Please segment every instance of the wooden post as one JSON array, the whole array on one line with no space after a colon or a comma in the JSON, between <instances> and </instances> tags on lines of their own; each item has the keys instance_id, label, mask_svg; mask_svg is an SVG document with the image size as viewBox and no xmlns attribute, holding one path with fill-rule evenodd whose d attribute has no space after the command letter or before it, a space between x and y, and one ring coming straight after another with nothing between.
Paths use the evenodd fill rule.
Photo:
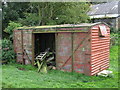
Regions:
<instances>
[{"instance_id":1,"label":"wooden post","mask_svg":"<svg viewBox=\"0 0 120 90\"><path fill-rule=\"evenodd\" d=\"M22 52L22 59L23 59L22 63L24 66L25 62L24 57L24 53L23 40L23 30L21 30L21 40Z\"/></svg>"},{"instance_id":2,"label":"wooden post","mask_svg":"<svg viewBox=\"0 0 120 90\"><path fill-rule=\"evenodd\" d=\"M56 68L58 69L57 56L57 54L58 50L57 52L58 46L58 40L57 42L58 38L58 33L55 33L55 58Z\"/></svg>"},{"instance_id":3,"label":"wooden post","mask_svg":"<svg viewBox=\"0 0 120 90\"><path fill-rule=\"evenodd\" d=\"M74 33L72 31L71 36L71 44L72 50L71 48L72 56L72 73L74 70L74 50L73 52L74 48L73 50L74 46L73 48L73 42L74 38L73 37Z\"/></svg>"},{"instance_id":4,"label":"wooden post","mask_svg":"<svg viewBox=\"0 0 120 90\"><path fill-rule=\"evenodd\" d=\"M35 56L34 58L35 54L34 56L35 52L34 54L35 45L35 41L34 43L35 39L35 35L36 34L32 33L32 64L34 67L34 62Z\"/></svg>"}]
</instances>

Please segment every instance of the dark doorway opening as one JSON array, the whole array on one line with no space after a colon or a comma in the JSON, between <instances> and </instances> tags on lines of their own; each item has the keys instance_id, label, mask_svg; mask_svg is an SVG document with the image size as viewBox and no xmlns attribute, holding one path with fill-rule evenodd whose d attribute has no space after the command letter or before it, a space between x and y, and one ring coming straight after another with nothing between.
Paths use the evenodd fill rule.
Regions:
<instances>
[{"instance_id":1,"label":"dark doorway opening","mask_svg":"<svg viewBox=\"0 0 120 90\"><path fill-rule=\"evenodd\" d=\"M55 33L35 33L34 36L34 53L35 59L37 56L41 56L41 53L44 53L49 47L49 53L53 53L52 54L48 54L50 55L46 58L46 61L51 59L53 60L48 63L47 62L47 66L56 66L55 59L56 59L55 55L56 57L55 51L56 53L55 46Z\"/></svg>"},{"instance_id":2,"label":"dark doorway opening","mask_svg":"<svg viewBox=\"0 0 120 90\"><path fill-rule=\"evenodd\" d=\"M51 52L55 52L55 34L53 33L44 33L40 34L42 33L39 33L35 34L35 55L37 55L41 52L44 52L47 48L51 48L50 49Z\"/></svg>"}]
</instances>

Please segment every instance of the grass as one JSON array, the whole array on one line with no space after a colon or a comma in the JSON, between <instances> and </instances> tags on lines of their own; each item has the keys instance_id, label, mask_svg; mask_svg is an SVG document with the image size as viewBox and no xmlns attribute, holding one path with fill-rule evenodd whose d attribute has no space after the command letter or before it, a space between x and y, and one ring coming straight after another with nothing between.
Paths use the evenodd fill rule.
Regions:
<instances>
[{"instance_id":1,"label":"grass","mask_svg":"<svg viewBox=\"0 0 120 90\"><path fill-rule=\"evenodd\" d=\"M113 46L110 51L110 66L109 70L113 71L113 76L111 77L92 76L86 76L78 73L74 73L66 72L55 70L51 70L46 74L41 73L37 73L37 69L33 67L30 65L19 65L17 64L3 65L2 70L3 70L2 77L2 87L5 88L117 88L118 86L118 48L117 46ZM24 70L18 70L18 66L19 68L21 67L26 69Z\"/></svg>"}]
</instances>

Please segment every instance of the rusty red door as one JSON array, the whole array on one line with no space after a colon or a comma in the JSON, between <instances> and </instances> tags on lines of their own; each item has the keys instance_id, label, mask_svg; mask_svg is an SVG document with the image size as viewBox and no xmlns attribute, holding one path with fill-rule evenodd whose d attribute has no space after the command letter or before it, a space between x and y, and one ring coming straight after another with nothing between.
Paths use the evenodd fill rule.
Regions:
<instances>
[{"instance_id":1,"label":"rusty red door","mask_svg":"<svg viewBox=\"0 0 120 90\"><path fill-rule=\"evenodd\" d=\"M74 55L73 62L73 68L75 72L82 73L89 75L90 73L90 54L91 56L90 51L90 43L89 38L90 40L90 34L85 32L77 32L79 33L74 33L73 38L73 57Z\"/></svg>"},{"instance_id":2,"label":"rusty red door","mask_svg":"<svg viewBox=\"0 0 120 90\"><path fill-rule=\"evenodd\" d=\"M71 55L71 46L72 48L71 43L71 33L67 33L66 32L62 33L58 33L56 39L56 53L57 51L56 58L56 62L57 68L65 71L71 71L72 69L72 61L71 63L72 59L71 57L70 59Z\"/></svg>"}]
</instances>

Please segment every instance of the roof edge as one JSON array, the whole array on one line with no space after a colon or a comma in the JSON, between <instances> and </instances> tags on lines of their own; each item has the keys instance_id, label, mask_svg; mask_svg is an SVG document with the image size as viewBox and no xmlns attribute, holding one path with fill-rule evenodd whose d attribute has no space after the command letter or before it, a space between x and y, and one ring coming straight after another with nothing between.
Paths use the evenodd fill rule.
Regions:
<instances>
[{"instance_id":1,"label":"roof edge","mask_svg":"<svg viewBox=\"0 0 120 90\"><path fill-rule=\"evenodd\" d=\"M110 28L110 25L106 24L108 23L102 22L93 23L96 24L92 26L94 26L100 24L104 24Z\"/></svg>"},{"instance_id":2,"label":"roof edge","mask_svg":"<svg viewBox=\"0 0 120 90\"><path fill-rule=\"evenodd\" d=\"M89 15L89 16L91 19L96 18L117 18L120 14L103 14L99 15L97 14L95 15Z\"/></svg>"},{"instance_id":3,"label":"roof edge","mask_svg":"<svg viewBox=\"0 0 120 90\"><path fill-rule=\"evenodd\" d=\"M33 29L45 29L49 28L53 29L60 28L71 28L75 27L73 28L78 27L90 27L100 24L104 24L108 26L109 27L110 27L107 23L103 22L99 22L95 23L88 23L74 24L70 24L56 25L50 25L46 26L48 25L44 26L39 26L25 27L26 26L22 27L15 28L15 30L27 30L30 29L28 30Z\"/></svg>"}]
</instances>

